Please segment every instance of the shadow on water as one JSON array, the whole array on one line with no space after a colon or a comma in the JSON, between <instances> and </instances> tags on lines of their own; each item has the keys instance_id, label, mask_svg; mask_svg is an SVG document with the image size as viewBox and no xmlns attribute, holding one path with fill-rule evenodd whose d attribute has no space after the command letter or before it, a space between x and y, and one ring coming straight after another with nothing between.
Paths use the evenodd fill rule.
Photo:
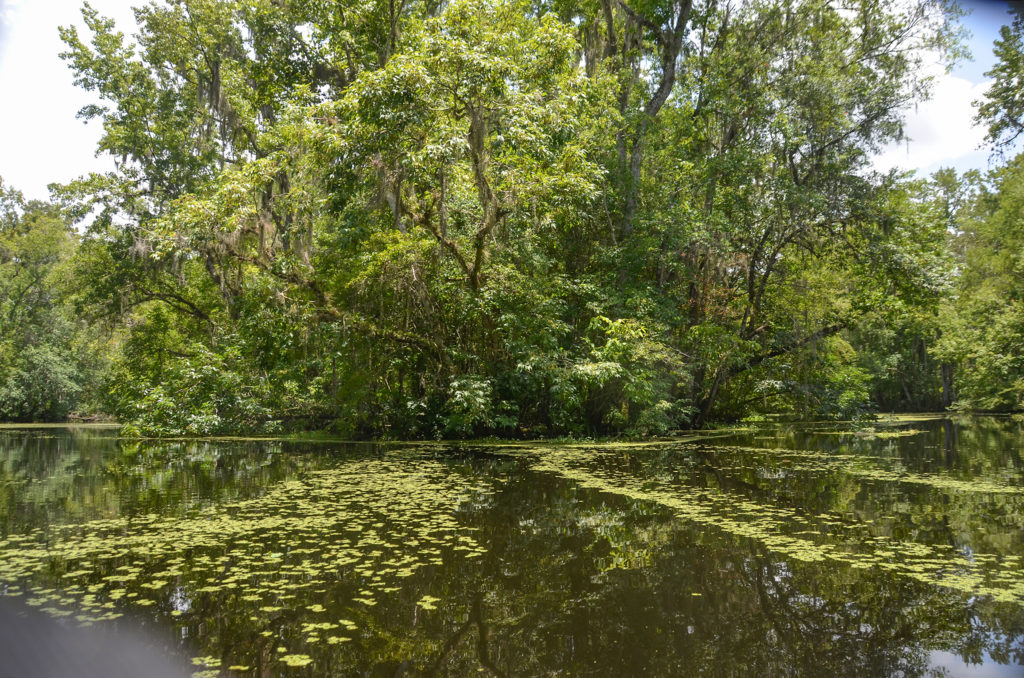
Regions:
<instances>
[{"instance_id":1,"label":"shadow on water","mask_svg":"<svg viewBox=\"0 0 1024 678\"><path fill-rule=\"evenodd\" d=\"M1024 676L1024 493L1021 428L1007 420L933 421L870 428L816 425L759 427L702 442L621 446L381 446L254 441L123 443L106 431L0 430L0 601L6 601L0 629L19 623L26 608L39 636L66 639L69 657L86 645L190 657L196 676L666 676L691 675ZM143 627L149 637L124 632Z\"/></svg>"}]
</instances>

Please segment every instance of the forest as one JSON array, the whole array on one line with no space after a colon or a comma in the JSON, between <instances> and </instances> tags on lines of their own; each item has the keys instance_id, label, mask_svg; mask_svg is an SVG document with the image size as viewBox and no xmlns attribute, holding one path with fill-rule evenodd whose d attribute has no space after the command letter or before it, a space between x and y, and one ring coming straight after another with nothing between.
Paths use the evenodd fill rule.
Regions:
<instances>
[{"instance_id":1,"label":"forest","mask_svg":"<svg viewBox=\"0 0 1024 678\"><path fill-rule=\"evenodd\" d=\"M996 161L988 173L941 170L928 177L873 170L871 159L885 144L903 139L906 110L930 95L926 64L966 59L959 7L931 0L583 0L369 0L341 4L319 0L167 0L138 6L132 36L85 4L85 32L62 28L63 56L78 85L97 97L79 116L104 129L98 152L116 160L116 170L51 187L50 202L25 200L12 176L0 183L0 421L24 422L107 416L139 436L262 434L317 430L359 438L429 438L651 435L779 414L804 419L857 419L883 412L1024 411L1024 156L1013 151L1024 128L1024 16L1002 29L987 97L976 108Z\"/></svg>"}]
</instances>

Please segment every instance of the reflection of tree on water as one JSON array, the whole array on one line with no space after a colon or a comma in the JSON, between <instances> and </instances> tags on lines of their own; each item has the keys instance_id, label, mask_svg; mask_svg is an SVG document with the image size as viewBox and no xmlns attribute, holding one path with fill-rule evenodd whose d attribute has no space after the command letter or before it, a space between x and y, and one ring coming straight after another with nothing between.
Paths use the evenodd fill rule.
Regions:
<instances>
[{"instance_id":1,"label":"reflection of tree on water","mask_svg":"<svg viewBox=\"0 0 1024 678\"><path fill-rule=\"evenodd\" d=\"M955 467L957 458L956 455L957 444L956 440L957 436L957 429L956 424L951 421L943 424L942 428L944 436L944 441L945 463L947 469L951 469Z\"/></svg>"},{"instance_id":2,"label":"reflection of tree on water","mask_svg":"<svg viewBox=\"0 0 1024 678\"><path fill-rule=\"evenodd\" d=\"M482 593L476 593L472 599L469 618L443 645L440 653L424 672L425 676L433 677L440 674L444 675L443 668L451 656L462 643L466 641L471 631L475 629L476 633L476 658L481 668L487 671L496 678L508 678L506 674L493 663L490 652L490 628L483 611L483 597Z\"/></svg>"},{"instance_id":3,"label":"reflection of tree on water","mask_svg":"<svg viewBox=\"0 0 1024 678\"><path fill-rule=\"evenodd\" d=\"M111 428L70 427L66 430L51 429L42 435L0 431L0 523L16 531L18 526L42 527L53 522L70 522L138 513L166 513L184 515L223 502L247 497L311 464L300 455L280 456L281 443L171 442L119 442Z\"/></svg>"},{"instance_id":4,"label":"reflection of tree on water","mask_svg":"<svg viewBox=\"0 0 1024 678\"><path fill-rule=\"evenodd\" d=\"M940 647L970 659L986 648L993 657L1006 656L1011 647L1019 652L1024 632L1017 606L986 606L929 585L894 580L882 572L812 564L789 565L740 538L710 537L706 532L679 527L666 513L651 512L643 503L587 497L570 485L556 486L535 480L506 488L494 510L507 513L492 524L519 524L523 505L546 505L552 511L531 514L531 531L507 530L491 542L505 545L487 554L488 572L502 571L491 583L495 653L520 675L540 675L545 667L562 666L568 675L828 675L927 675L929 652ZM632 549L644 552L632 560L641 563L649 553L657 554L645 567L601 573L604 557L597 554L611 536L612 550ZM580 510L593 499L604 504L598 513ZM572 543L574 555L549 546Z\"/></svg>"},{"instance_id":5,"label":"reflection of tree on water","mask_svg":"<svg viewBox=\"0 0 1024 678\"><path fill-rule=\"evenodd\" d=\"M870 534L929 544L945 544L959 549L966 545L983 552L1010 555L1024 551L1024 531L1019 517L1024 515L1024 486L1016 475L998 469L1020 469L1010 451L979 444L983 453L958 452L961 474L941 473L942 457L935 458L933 441L946 436L941 427L932 435L900 439L902 454L892 458L855 454L822 454L817 462L812 459L816 453L766 449L762 454L753 448L704 446L689 453L690 458L703 462L690 472L687 483L717 488L728 494L746 497L765 505L790 507L812 515L829 512L856 521L870 521ZM653 477L655 471L631 466L630 473ZM671 455L664 457L660 464L672 466Z\"/></svg>"},{"instance_id":6,"label":"reflection of tree on water","mask_svg":"<svg viewBox=\"0 0 1024 678\"><path fill-rule=\"evenodd\" d=\"M209 566L183 572L169 588L151 592L156 604L144 610L149 622L196 656L204 655L221 675L285 675L280 659L286 652L308 657L309 667L293 669L296 675L439 676L632 675L927 675L932 651L947 650L969 661L1021 662L1024 651L1024 610L1017 604L998 604L872 567L861 569L834 562L802 562L769 551L758 540L682 519L663 505L585 487L554 474L530 472L533 456L443 451L419 453L389 461L381 478L363 478L352 495L339 495L336 483L317 468L349 468L347 458L375 457L372 451L319 447L174 443L141 447L128 455L102 454L103 464L55 463L45 472L68 478L83 470L115 489L126 507L173 516L213 510L235 497L269 497L287 485L290 498L316 504L308 516L343 512L353 515L327 529L274 536L244 535L259 552L295 550L287 568L245 572L236 590L213 586L239 571L241 550L223 538L187 554L190 567L207 557ZM664 448L588 455L591 473L652 486L712 486L735 502L893 516L892 501L908 501L913 509L872 530L919 529L916 538L927 541L943 536L931 527L931 513L955 516L954 524L984 527L998 514L1007 521L992 534L1020 525L1019 498L950 493L928 486L901 487L826 470L781 476L777 462L722 447L698 453ZM379 560L364 572L322 562L323 546L369 527L415 556L432 545L400 523L403 513L375 513L359 518L345 502L366 508L370 490L399 498L411 488L394 484L407 471L418 473L430 466L432 480L453 488L440 507L485 549L478 557L465 557L449 543L439 564L421 567L376 597L374 606L353 602L370 580L388 567ZM126 563L143 568L133 588L167 565L137 555L96 562L94 581L119 574ZM304 628L319 619L335 622L351 618L354 631L336 645ZM281 593L281 609L263 612L264 602L245 602L245 594L268 587ZM63 456L81 461L97 454L65 449ZM35 498L21 493L9 506L24 506ZM1022 551L1019 539L1004 544L1007 554ZM301 556L307 536L320 551ZM274 501L260 506L291 511L291 504ZM741 459L764 466L764 473L740 465ZM228 670L236 662L249 667L245 672ZM425 593L438 604L420 606ZM304 557L313 573L302 573ZM313 619L312 607L326 611Z\"/></svg>"}]
</instances>

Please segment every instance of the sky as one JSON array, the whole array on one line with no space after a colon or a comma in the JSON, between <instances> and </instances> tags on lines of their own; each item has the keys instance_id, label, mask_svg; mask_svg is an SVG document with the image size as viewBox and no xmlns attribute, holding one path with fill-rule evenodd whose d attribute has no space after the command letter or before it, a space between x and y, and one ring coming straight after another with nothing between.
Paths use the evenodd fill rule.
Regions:
<instances>
[{"instance_id":1,"label":"sky","mask_svg":"<svg viewBox=\"0 0 1024 678\"><path fill-rule=\"evenodd\" d=\"M58 55L65 48L58 37L58 26L77 25L84 32L80 14L81 0L0 0L0 149L0 174L5 184L21 190L28 198L47 199L49 182L66 182L93 171L105 171L114 167L111 158L95 156L95 148L102 131L99 122L86 123L75 117L79 109L96 100L73 85L71 73ZM984 74L993 65L992 44L1001 25L1010 21L1005 0L969 0L960 3L972 11L963 21L972 35L968 44L975 61L963 63L948 74L936 65L931 69L936 77L933 98L908 112L906 131L912 140L887 147L873 162L880 171L896 167L928 174L945 165L961 170L990 168L988 150L981 147L985 131L973 125L974 110L970 102L980 98L988 87ZM130 35L135 27L131 6L144 0L91 0L91 5L103 15L114 18L121 30Z\"/></svg>"},{"instance_id":2,"label":"sky","mask_svg":"<svg viewBox=\"0 0 1024 678\"><path fill-rule=\"evenodd\" d=\"M106 171L113 168L112 158L95 158L95 149L102 131L100 123L92 122L87 125L75 115L84 105L97 102L90 94L74 86L71 72L58 56L65 48L58 35L58 27L76 24L84 31L80 13L83 0L0 0L0 157L0 173L5 185L19 189L30 199L48 199L47 183L66 182L93 171ZM91 4L104 15L114 17L119 26L134 26L134 17L129 6L142 3L123 0L91 0Z\"/></svg>"},{"instance_id":3,"label":"sky","mask_svg":"<svg viewBox=\"0 0 1024 678\"><path fill-rule=\"evenodd\" d=\"M875 160L875 167L882 170L894 168L913 169L926 176L942 167L955 167L960 173L969 169L991 169L989 149L983 145L985 130L972 122L976 111L971 102L982 99L991 82L983 75L994 66L993 43L999 36L999 28L1011 20L1008 2L998 0L961 0L960 6L970 13L961 21L971 34L966 44L974 59L959 64L948 74L937 64L932 64L929 72L935 79L931 99L917 105L915 110L908 111L905 131L909 138L908 142L889 145Z\"/></svg>"}]
</instances>

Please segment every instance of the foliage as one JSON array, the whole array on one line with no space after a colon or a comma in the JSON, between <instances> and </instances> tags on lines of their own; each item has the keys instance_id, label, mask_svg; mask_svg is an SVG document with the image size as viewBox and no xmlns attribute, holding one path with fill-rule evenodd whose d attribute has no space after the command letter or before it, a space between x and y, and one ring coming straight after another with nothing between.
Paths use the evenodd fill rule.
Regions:
<instances>
[{"instance_id":1,"label":"foliage","mask_svg":"<svg viewBox=\"0 0 1024 678\"><path fill-rule=\"evenodd\" d=\"M76 406L81 390L76 366L50 346L29 346L24 349L0 387L0 416L9 421L62 421Z\"/></svg>"},{"instance_id":2,"label":"foliage","mask_svg":"<svg viewBox=\"0 0 1024 678\"><path fill-rule=\"evenodd\" d=\"M75 311L94 326L118 327L103 405L139 432L200 434L323 427L354 436L417 436L655 434L770 409L836 417L865 415L884 399L909 353L885 328L937 333L927 321L953 276L937 200L918 181L870 172L870 156L880 145L901 138L903 111L929 93L921 56L959 57L957 11L938 2L857 3L855 12L820 0L763 0L739 5L678 0L578 4L493 0L364 4L340 13L322 3L190 0L138 8L138 34L131 41L89 6L83 11L88 34L62 30L75 81L100 99L80 113L105 125L99 150L116 158L115 172L82 178L54 192L62 214L81 222L82 238L75 246ZM924 379L919 402L934 395L935 380Z\"/></svg>"},{"instance_id":3,"label":"foliage","mask_svg":"<svg viewBox=\"0 0 1024 678\"><path fill-rule=\"evenodd\" d=\"M988 125L987 140L997 148L1003 150L1011 148L1024 130L1024 63L1024 15L1017 13L1012 23L1000 27L1000 37L995 43L994 51L997 63L985 75L993 80L982 101L976 102L978 108L977 121Z\"/></svg>"},{"instance_id":4,"label":"foliage","mask_svg":"<svg viewBox=\"0 0 1024 678\"><path fill-rule=\"evenodd\" d=\"M967 409L1010 411L1024 409L1024 366L1020 349L1024 334L1024 310L1020 274L1024 266L1024 231L1020 228L1024 220L1024 157L1018 156L978 185L970 203L962 209L956 246L962 253L962 270L956 303L943 317L946 323L937 355L957 365L957 406Z\"/></svg>"},{"instance_id":5,"label":"foliage","mask_svg":"<svg viewBox=\"0 0 1024 678\"><path fill-rule=\"evenodd\" d=\"M0 419L11 421L61 421L82 405L92 409L96 406L109 345L100 328L93 327L76 316L74 309L74 256L77 246L77 239L59 212L52 206L36 202L26 202L18 192L7 188L0 182L0 346Z\"/></svg>"}]
</instances>

